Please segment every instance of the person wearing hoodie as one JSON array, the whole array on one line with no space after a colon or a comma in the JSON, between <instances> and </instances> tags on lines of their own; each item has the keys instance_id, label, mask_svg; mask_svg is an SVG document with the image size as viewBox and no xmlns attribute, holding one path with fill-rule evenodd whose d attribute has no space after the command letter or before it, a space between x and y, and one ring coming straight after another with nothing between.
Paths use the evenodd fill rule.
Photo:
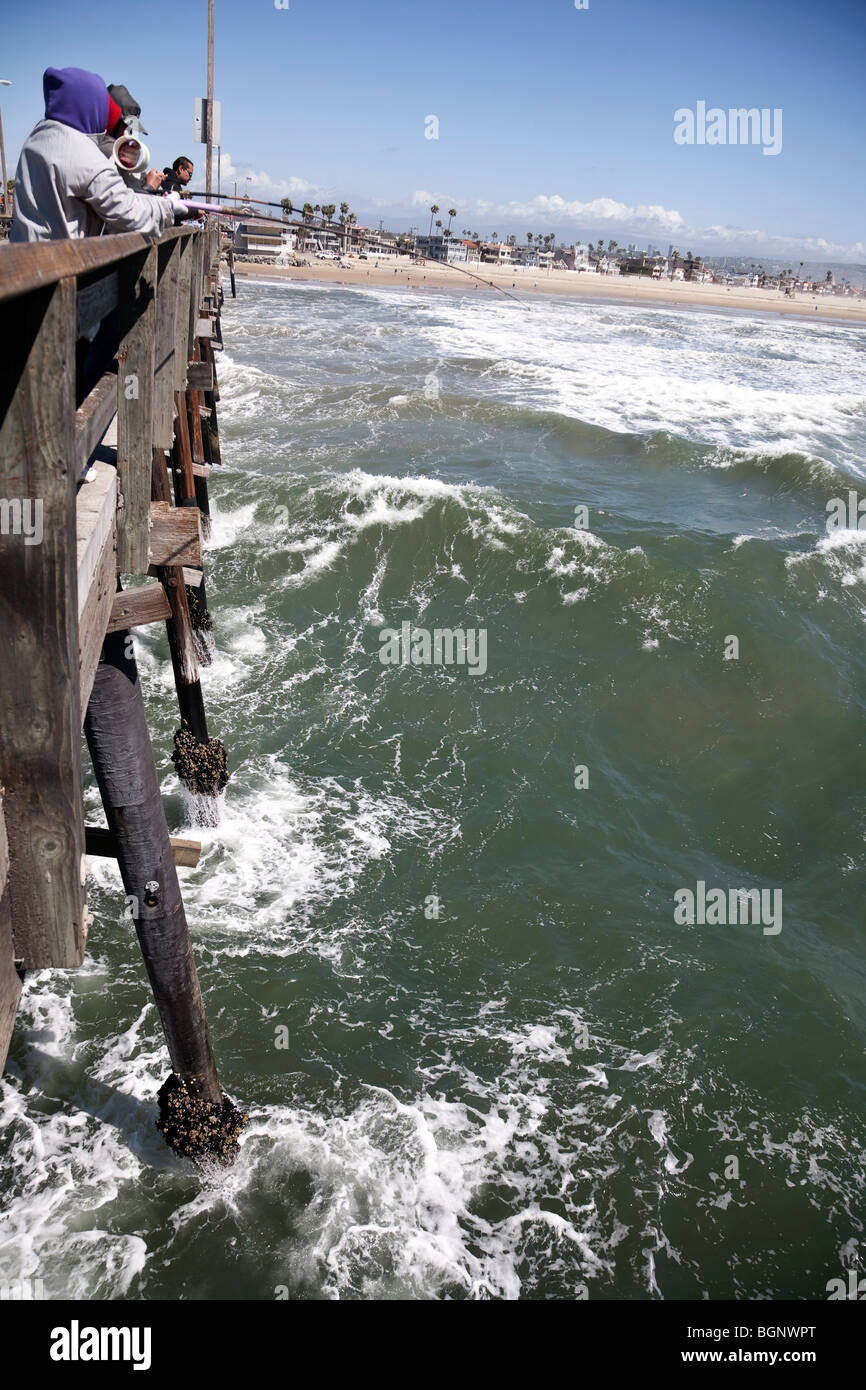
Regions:
<instances>
[{"instance_id":1,"label":"person wearing hoodie","mask_svg":"<svg viewBox=\"0 0 866 1390\"><path fill-rule=\"evenodd\" d=\"M45 118L37 124L23 145L16 172L15 209L9 236L11 243L78 238L106 233L133 231L158 236L173 223L175 215L186 216L189 210L177 194L151 198L128 188L115 165L100 151L93 137L115 127L122 114L99 76L79 68L47 69L44 74Z\"/></svg>"}]
</instances>

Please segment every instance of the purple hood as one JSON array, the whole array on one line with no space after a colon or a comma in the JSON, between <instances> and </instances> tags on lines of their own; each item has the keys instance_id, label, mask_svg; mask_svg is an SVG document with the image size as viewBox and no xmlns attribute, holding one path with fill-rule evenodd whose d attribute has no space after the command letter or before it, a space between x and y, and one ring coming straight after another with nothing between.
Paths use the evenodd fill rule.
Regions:
<instances>
[{"instance_id":1,"label":"purple hood","mask_svg":"<svg viewBox=\"0 0 866 1390\"><path fill-rule=\"evenodd\" d=\"M109 110L109 98L106 84L98 75L75 67L56 69L48 67L43 74L43 86L45 102L45 119L61 122L84 134L94 134L104 131L107 123Z\"/></svg>"}]
</instances>

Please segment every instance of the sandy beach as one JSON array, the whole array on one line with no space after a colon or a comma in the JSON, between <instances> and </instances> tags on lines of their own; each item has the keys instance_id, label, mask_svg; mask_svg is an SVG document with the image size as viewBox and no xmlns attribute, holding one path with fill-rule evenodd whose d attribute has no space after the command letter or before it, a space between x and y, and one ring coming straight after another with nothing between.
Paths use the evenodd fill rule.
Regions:
<instances>
[{"instance_id":1,"label":"sandy beach","mask_svg":"<svg viewBox=\"0 0 866 1390\"><path fill-rule=\"evenodd\" d=\"M493 287L517 294L535 293L572 296L583 299L615 299L632 303L686 306L814 317L855 322L866 322L866 296L843 297L801 294L789 299L779 290L742 287L727 289L719 285L658 281L632 276L604 276L589 272L505 270L489 267L471 269L484 283L452 267L428 264L420 267L402 259L397 263L382 261L357 262L350 270L325 260L306 267L287 268L243 262L235 263L235 274L240 277L304 280L330 284L368 286L398 285L410 289L457 288L469 293L489 293Z\"/></svg>"}]
</instances>

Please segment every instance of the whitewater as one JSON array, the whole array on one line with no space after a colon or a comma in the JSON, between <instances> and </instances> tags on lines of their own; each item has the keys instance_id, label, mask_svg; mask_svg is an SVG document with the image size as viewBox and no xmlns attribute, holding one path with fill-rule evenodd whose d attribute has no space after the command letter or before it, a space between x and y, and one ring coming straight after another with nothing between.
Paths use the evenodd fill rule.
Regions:
<instances>
[{"instance_id":1,"label":"whitewater","mask_svg":"<svg viewBox=\"0 0 866 1390\"><path fill-rule=\"evenodd\" d=\"M858 912L866 881L863 723L866 532L826 528L828 502L866 485L866 331L856 326L684 309L246 281L224 309L219 408L223 464L211 478L213 528L205 559L217 651L202 677L212 730L227 746L231 775L218 826L193 830L169 756L177 718L167 641L156 626L136 632L136 648L170 829L202 838L201 864L180 876L222 1083L251 1117L235 1168L205 1177L168 1151L154 1128L155 1097L169 1064L115 865L92 860L88 894L94 916L83 970L28 974L0 1101L0 1283L41 1278L49 1299L821 1299L863 1240L866 952ZM674 893L698 883L784 894L782 931L676 922ZM458 666L382 665L380 633L406 623L486 632L484 676ZM88 777L87 823L102 823L97 790Z\"/></svg>"}]
</instances>

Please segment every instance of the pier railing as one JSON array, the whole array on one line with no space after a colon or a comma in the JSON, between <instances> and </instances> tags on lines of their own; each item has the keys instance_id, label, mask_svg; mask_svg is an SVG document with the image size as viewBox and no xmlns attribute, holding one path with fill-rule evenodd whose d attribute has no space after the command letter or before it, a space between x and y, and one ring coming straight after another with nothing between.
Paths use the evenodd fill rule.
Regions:
<instances>
[{"instance_id":1,"label":"pier railing","mask_svg":"<svg viewBox=\"0 0 866 1390\"><path fill-rule=\"evenodd\" d=\"M137 234L0 248L0 332L5 360L0 383L0 1065L6 1056L24 971L41 967L77 967L83 959L88 925L85 852L118 856L127 894L134 874L126 808L151 750L139 748L115 748L116 766L98 766L99 719L87 733L110 825L87 832L83 816L81 736L94 685L112 636L148 622L166 620L180 701L182 729L208 746L190 607L203 619L201 539L210 464L219 461L213 346L220 345L219 232L214 228L179 228L153 242ZM175 1072L214 1101L214 1077L204 1080L173 1051ZM173 860L189 863L194 847L173 842ZM152 984L157 989L142 922L136 923ZM166 1000L157 998L172 1048ZM160 856L145 847L142 872ZM159 876L152 866L144 892L152 890ZM137 576L131 587L121 589L120 576ZM139 685L133 659L126 681Z\"/></svg>"}]
</instances>

